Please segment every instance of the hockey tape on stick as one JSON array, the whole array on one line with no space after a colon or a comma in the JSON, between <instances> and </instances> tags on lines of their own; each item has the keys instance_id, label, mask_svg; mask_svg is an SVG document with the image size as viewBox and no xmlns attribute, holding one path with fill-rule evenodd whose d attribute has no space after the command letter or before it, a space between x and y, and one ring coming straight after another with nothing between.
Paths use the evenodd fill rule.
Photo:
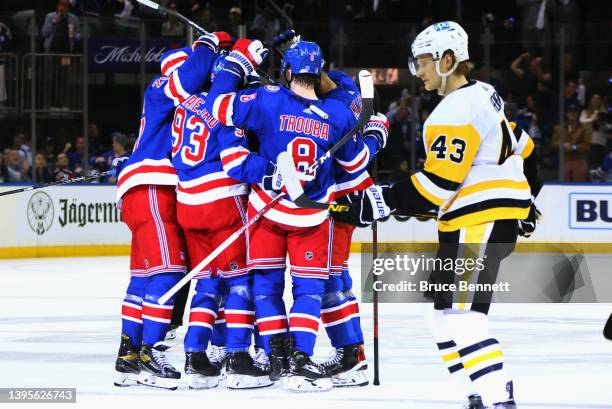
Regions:
<instances>
[{"instance_id":1,"label":"hockey tape on stick","mask_svg":"<svg viewBox=\"0 0 612 409\"><path fill-rule=\"evenodd\" d=\"M0 196L4 196L28 191L49 187L81 182L108 176L115 174L115 170L111 170L103 172L90 175L52 182L45 184L36 185L8 191L0 192Z\"/></svg>"},{"instance_id":2,"label":"hockey tape on stick","mask_svg":"<svg viewBox=\"0 0 612 409\"><path fill-rule=\"evenodd\" d=\"M372 78L370 72L363 70L359 72L360 89L362 101L362 109L356 125L347 133L323 155L316 160L308 169L307 174L311 174L326 161L331 157L356 134L361 131L372 114L374 101L374 88ZM339 211L347 211L349 206L339 205L330 205L326 203L315 202L306 195L302 187L293 162L289 154L285 156L281 153L278 159L283 163L277 163L285 180L286 189L293 202L299 207Z\"/></svg>"},{"instance_id":3,"label":"hockey tape on stick","mask_svg":"<svg viewBox=\"0 0 612 409\"><path fill-rule=\"evenodd\" d=\"M173 296L186 284L200 272L235 241L248 229L255 223L270 209L284 197L284 193L281 193L257 213L254 217L250 219L239 229L233 233L214 250L188 273L183 278L157 300L159 305L163 305Z\"/></svg>"}]
</instances>

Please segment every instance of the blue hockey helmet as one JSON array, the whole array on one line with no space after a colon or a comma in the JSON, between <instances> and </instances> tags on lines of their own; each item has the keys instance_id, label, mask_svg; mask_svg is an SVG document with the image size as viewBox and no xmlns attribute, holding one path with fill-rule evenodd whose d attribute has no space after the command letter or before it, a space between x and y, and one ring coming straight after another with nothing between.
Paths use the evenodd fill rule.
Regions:
<instances>
[{"instance_id":1,"label":"blue hockey helmet","mask_svg":"<svg viewBox=\"0 0 612 409\"><path fill-rule=\"evenodd\" d=\"M174 70L181 66L193 53L191 47L183 47L185 48L174 49L167 51L163 54L160 62L161 68L161 73L163 76L167 76L171 74Z\"/></svg>"},{"instance_id":2,"label":"blue hockey helmet","mask_svg":"<svg viewBox=\"0 0 612 409\"><path fill-rule=\"evenodd\" d=\"M324 62L322 52L319 46L315 42L299 41L286 50L283 59L281 70L284 74L288 68L291 68L293 75L306 74L319 76L321 72Z\"/></svg>"}]
</instances>

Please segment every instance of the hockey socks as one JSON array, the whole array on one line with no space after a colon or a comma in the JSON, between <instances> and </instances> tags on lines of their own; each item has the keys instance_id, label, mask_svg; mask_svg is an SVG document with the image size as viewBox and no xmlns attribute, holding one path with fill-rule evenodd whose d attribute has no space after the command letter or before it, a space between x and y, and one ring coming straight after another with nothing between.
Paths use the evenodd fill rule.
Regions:
<instances>
[{"instance_id":1,"label":"hockey socks","mask_svg":"<svg viewBox=\"0 0 612 409\"><path fill-rule=\"evenodd\" d=\"M338 348L345 346L356 344L363 344L363 335L361 328L359 314L359 307L356 299L351 291L336 291L326 293L323 298L321 313L321 320L333 347Z\"/></svg>"},{"instance_id":2,"label":"hockey socks","mask_svg":"<svg viewBox=\"0 0 612 409\"><path fill-rule=\"evenodd\" d=\"M148 279L149 278L132 276L128 287L126 295L122 303L122 334L128 336L131 341L133 347L140 347L142 340L142 330L143 326L142 311L142 305Z\"/></svg>"}]
</instances>

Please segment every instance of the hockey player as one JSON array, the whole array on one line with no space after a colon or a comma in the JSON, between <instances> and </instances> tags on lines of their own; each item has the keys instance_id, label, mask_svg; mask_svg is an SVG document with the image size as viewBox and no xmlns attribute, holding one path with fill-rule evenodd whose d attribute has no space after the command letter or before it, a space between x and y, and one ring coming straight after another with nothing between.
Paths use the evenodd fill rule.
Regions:
<instances>
[{"instance_id":1,"label":"hockey player","mask_svg":"<svg viewBox=\"0 0 612 409\"><path fill-rule=\"evenodd\" d=\"M358 302L352 291L352 281L348 268L348 261L352 236L355 227L350 224L337 221L333 223L333 243L329 278L325 284L325 292L322 302L321 319L334 349L334 354L323 365L332 376L334 387L349 386L363 386L368 384L366 372L367 364L365 358L363 334L360 323ZM339 71L321 72L321 82L317 91L317 96L335 99L356 110L360 105L359 90L352 78ZM355 173L346 172L339 166L335 166L336 186L333 198L338 198L372 186L373 182L366 171ZM272 45L282 58L287 48L301 39L294 30L289 30L276 37ZM364 130L366 132L379 132L384 146L388 135L388 122L383 114L379 114L370 120Z\"/></svg>"},{"instance_id":2,"label":"hockey player","mask_svg":"<svg viewBox=\"0 0 612 409\"><path fill-rule=\"evenodd\" d=\"M317 330L325 284L329 274L331 227L326 211L297 208L289 199L282 199L276 206L265 213L263 219L249 231L249 267L255 271L253 288L258 328L272 368L271 379L277 379L286 371L288 357L289 368L288 389L293 390L329 390L333 386L325 369L311 361ZM355 124L356 115L336 100L318 100L314 89L319 80L323 63L320 49L315 43L299 42L286 51L282 69L290 88L271 86L235 93L240 79L255 68L259 51L258 44L245 42L242 54L227 57L225 70L220 73L211 90L206 105L224 125L243 127L252 130L260 141L260 156L273 163L280 152L290 150L298 169L305 171L316 158L326 151ZM336 161L349 172L360 172L382 144L374 137L365 139L357 138L343 146L336 155ZM330 202L334 190L333 163L325 162L305 183L305 192L319 202ZM249 197L249 214L252 215L268 204L282 187L281 179L272 166L267 173L272 182L255 184ZM284 286L285 256L288 252L292 277L294 302L288 320L282 298ZM296 96L307 100L314 110L297 100ZM320 111L328 113L328 120L318 115Z\"/></svg>"},{"instance_id":3,"label":"hockey player","mask_svg":"<svg viewBox=\"0 0 612 409\"><path fill-rule=\"evenodd\" d=\"M203 35L193 46L204 45L193 51L189 48L174 50L165 54L161 62L161 76L153 79L146 91L138 138L131 156L120 169L117 190L118 205L122 211L122 218L132 232L132 241L130 261L131 278L122 308L122 336L116 366L120 378L114 383L118 386L129 386L137 382L163 388L176 389L180 373L169 364L165 355L168 346L162 342L169 328L172 312L172 298L164 305L158 305L156 301L184 275L186 270L186 255L183 235L176 219L176 172L169 159L171 148L170 138L172 114L176 103L203 86L220 43L225 44L231 37L224 32Z\"/></svg>"},{"instance_id":4,"label":"hockey player","mask_svg":"<svg viewBox=\"0 0 612 409\"><path fill-rule=\"evenodd\" d=\"M172 161L177 171L179 180L177 188L177 211L179 223L183 229L189 257L197 265L245 222L248 185L230 177L223 169L223 163L231 162L235 153L248 149L244 132L240 129L222 126L204 106L206 91L191 96L176 108L172 128ZM223 319L226 325L226 346L228 354L226 370L228 387L232 389L255 388L272 385L268 371L255 364L249 352L255 319L252 292L252 274L246 267L246 239L243 235L196 276L197 282L191 304L189 326L184 342L186 356L185 371L188 376L189 387L194 389L209 388L218 386L220 369L209 362L206 352L212 333L213 327L220 317L220 300L224 298ZM239 169L266 168L267 161L254 155L249 162L260 161L261 165L245 162ZM214 63L213 76L217 74L220 63ZM263 172L256 180L262 182Z\"/></svg>"},{"instance_id":5,"label":"hockey player","mask_svg":"<svg viewBox=\"0 0 612 409\"><path fill-rule=\"evenodd\" d=\"M489 84L465 79L470 70L467 34L456 22L442 22L429 27L419 34L412 45L411 71L422 80L427 90L437 90L444 98L424 124L424 140L427 157L423 170L414 174L408 179L383 188L384 201L375 201L363 194L350 213L333 215L343 220L372 221L391 212L408 215L437 209L440 247L437 258L461 258L460 251L474 247L483 260L485 268L477 275L478 283L495 282L500 261L513 250L520 228L526 234L534 230L537 214L533 201L540 188L535 169L534 145L530 137L518 127L513 130L503 114L503 101ZM503 355L499 342L489 335L487 316L492 295L486 292L473 295L471 304L458 293L435 292L434 309L427 317L437 345L450 373L463 384L470 401L466 407L471 409L492 408L515 408L512 385L503 368ZM455 273L433 270L430 280L435 283L453 283Z\"/></svg>"}]
</instances>

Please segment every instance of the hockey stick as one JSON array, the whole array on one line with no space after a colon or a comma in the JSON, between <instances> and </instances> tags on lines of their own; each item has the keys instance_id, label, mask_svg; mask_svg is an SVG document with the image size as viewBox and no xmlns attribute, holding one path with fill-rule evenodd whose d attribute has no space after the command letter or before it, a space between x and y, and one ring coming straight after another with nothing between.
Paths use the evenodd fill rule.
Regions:
<instances>
[{"instance_id":1,"label":"hockey stick","mask_svg":"<svg viewBox=\"0 0 612 409\"><path fill-rule=\"evenodd\" d=\"M202 34L207 33L205 29L193 21L176 11L163 6L151 0L136 0L141 4L161 13L173 16L186 25L191 27L195 30ZM328 119L328 114L323 111L303 98L292 93L292 96L303 104L311 109L316 114L324 119ZM258 75L262 77L270 84L276 86L282 86L268 75L265 71L258 69L256 71Z\"/></svg>"},{"instance_id":2,"label":"hockey stick","mask_svg":"<svg viewBox=\"0 0 612 409\"><path fill-rule=\"evenodd\" d=\"M236 240L243 233L255 223L270 209L287 194L281 193L262 208L254 217L250 219L239 229L232 234L170 289L157 300L158 304L163 305L184 285L192 279L212 261ZM315 170L343 145L354 135L359 132L369 117L371 112L371 104L369 110L362 108L358 123L335 144L331 147L329 151L314 162L309 168L309 172ZM371 77L368 71L361 71L367 73L367 79L364 73L364 81L362 84L366 87L373 88ZM278 158L289 156L288 152L282 152ZM291 165L295 172L295 166L291 158ZM373 95L371 91L369 95L366 91L366 96ZM285 162L287 160L281 159Z\"/></svg>"},{"instance_id":3,"label":"hockey stick","mask_svg":"<svg viewBox=\"0 0 612 409\"><path fill-rule=\"evenodd\" d=\"M115 169L95 174L57 181L44 184L35 185L13 190L2 192L0 192L0 196L2 196L14 194L34 190L49 187L62 185L74 183L95 179L102 177L110 176L115 174Z\"/></svg>"},{"instance_id":4,"label":"hockey stick","mask_svg":"<svg viewBox=\"0 0 612 409\"><path fill-rule=\"evenodd\" d=\"M375 289L373 295L373 330L374 334L373 337L374 359L374 373L373 384L377 386L380 385L379 368L379 336L378 313L379 304L378 293ZM378 229L377 231L378 224L375 220L371 227L372 231L372 242L373 244L372 255L374 261L378 258ZM377 170L377 159L375 157L373 167L373 178L376 182ZM373 274L373 289L376 288L375 284L379 279L378 275Z\"/></svg>"},{"instance_id":5,"label":"hockey stick","mask_svg":"<svg viewBox=\"0 0 612 409\"><path fill-rule=\"evenodd\" d=\"M287 192L292 200L298 207L339 211L347 211L350 207L343 205L320 203L310 199L304 191L300 181L299 175L295 167L293 160L289 154L284 155L281 153L278 158L277 164L284 179ZM312 174L318 167L332 156L336 152L358 132L363 128L373 112L374 96L374 88L371 73L363 69L359 74L360 87L362 102L362 109L355 127L341 138L332 148L314 162L307 171L306 174Z\"/></svg>"}]
</instances>

